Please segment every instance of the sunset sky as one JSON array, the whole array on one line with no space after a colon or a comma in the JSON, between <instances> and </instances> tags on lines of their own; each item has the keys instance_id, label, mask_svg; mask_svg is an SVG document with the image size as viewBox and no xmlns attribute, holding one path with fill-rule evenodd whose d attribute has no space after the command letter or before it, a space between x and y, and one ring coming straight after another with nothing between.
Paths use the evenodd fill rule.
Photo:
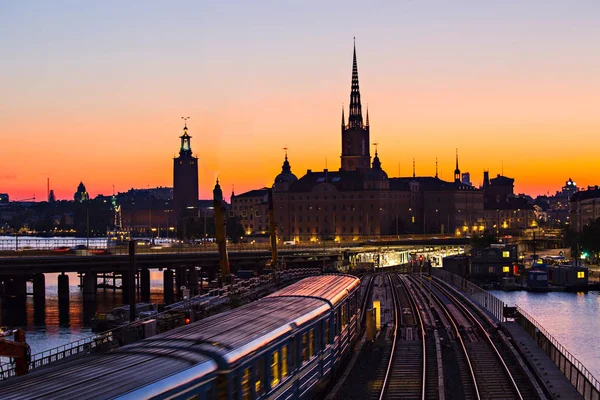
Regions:
<instances>
[{"instance_id":1,"label":"sunset sky","mask_svg":"<svg viewBox=\"0 0 600 400\"><path fill-rule=\"evenodd\" d=\"M92 196L135 188L172 185L172 157L178 152L183 116L188 116L193 151L200 159L200 197L209 198L217 174L228 197L233 184L237 193L271 184L282 166L284 148L287 144L293 173L301 177L307 169L340 168L340 109L349 103L353 35L356 41L363 111L369 104L372 141L380 142L379 153L384 168L390 176L411 175L414 156L418 175L434 175L438 156L442 178L452 179L455 149L459 149L461 171L470 171L473 183L479 186L484 168L493 176L501 172L516 179L516 191L535 195L558 190L570 176L581 186L600 184L600 0L558 1L322 1L97 1L0 1L0 193L8 192L12 199L45 198L47 177L58 198L71 198L81 179Z\"/></svg>"}]
</instances>

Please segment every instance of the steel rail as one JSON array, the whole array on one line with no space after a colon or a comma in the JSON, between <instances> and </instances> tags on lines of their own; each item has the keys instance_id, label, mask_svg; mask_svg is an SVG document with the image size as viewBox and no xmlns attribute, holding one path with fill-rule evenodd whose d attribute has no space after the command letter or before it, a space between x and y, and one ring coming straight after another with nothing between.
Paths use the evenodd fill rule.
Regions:
<instances>
[{"instance_id":1,"label":"steel rail","mask_svg":"<svg viewBox=\"0 0 600 400\"><path fill-rule=\"evenodd\" d=\"M463 310L464 314L468 316L472 321L474 321L486 338L503 367L505 372L510 380L512 384L513 388L520 399L523 400L524 399L513 376L496 346L493 342L491 337L483 326L480 322L466 306L454 295L452 293L437 282L433 282L434 285L447 296L454 304L458 306Z\"/></svg>"},{"instance_id":2,"label":"steel rail","mask_svg":"<svg viewBox=\"0 0 600 400\"><path fill-rule=\"evenodd\" d=\"M390 274L387 274L387 276L390 286L392 294L394 306L395 323L394 326L393 342L390 357L381 391L379 398L379 400L383 400L390 374L393 363L395 351L397 335L399 323L399 317L398 310L399 306L392 280Z\"/></svg>"},{"instance_id":3,"label":"steel rail","mask_svg":"<svg viewBox=\"0 0 600 400\"><path fill-rule=\"evenodd\" d=\"M411 294L408 289L407 283L406 283L404 278L398 275L398 277L403 284L403 289L405 292L413 310L418 318L421 330L422 350L423 363L422 366L422 386L421 390L422 396L421 395L422 400L426 400L426 370L427 366L426 359L426 334L423 319L421 314L421 310L417 306L416 301Z\"/></svg>"},{"instance_id":4,"label":"steel rail","mask_svg":"<svg viewBox=\"0 0 600 400\"><path fill-rule=\"evenodd\" d=\"M431 292L432 297L436 302L441 310L445 313L447 318L453 326L456 336L459 340L464 355L466 359L470 374L473 386L474 386L476 398L479 400L482 398L481 397L477 381L472 363L464 341L453 316L438 296ZM417 286L424 296L426 295L425 290L422 286L418 285L414 285ZM417 277L412 279L418 279Z\"/></svg>"}]
</instances>

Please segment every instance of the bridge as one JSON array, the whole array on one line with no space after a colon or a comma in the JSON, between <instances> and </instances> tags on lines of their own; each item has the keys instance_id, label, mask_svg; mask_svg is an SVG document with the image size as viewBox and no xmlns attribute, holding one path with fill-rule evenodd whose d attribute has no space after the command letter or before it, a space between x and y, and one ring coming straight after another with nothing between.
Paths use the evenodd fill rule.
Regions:
<instances>
[{"instance_id":1,"label":"bridge","mask_svg":"<svg viewBox=\"0 0 600 400\"><path fill-rule=\"evenodd\" d=\"M35 247L19 249L17 240L2 239L0 243L0 285L0 297L9 298L13 307L21 307L27 294L26 287L27 280L33 282L33 296L37 304L42 304L45 296L45 273L60 273L58 280L59 304L68 305L69 276L64 273L75 272L79 275L79 286L83 288L84 301L94 302L99 278L102 286L121 289L125 303L130 301L130 286L139 287L141 301L148 301L150 294L150 270L155 269L163 271L164 299L168 305L182 296L181 286L189 287L193 296L199 293L198 273L206 274L209 280L213 280L218 272L220 256L215 243L192 244L176 243L163 246L153 246L150 241L138 240L133 255L127 246L87 246L80 244L86 240L48 240ZM423 235L382 237L346 243L318 242L281 247L278 252L280 263L288 267L325 267L337 262L341 264L354 254L410 247L456 246L468 243L468 238L445 236ZM254 243L228 244L230 270L235 273L241 270L261 270L271 258L270 245Z\"/></svg>"}]
</instances>

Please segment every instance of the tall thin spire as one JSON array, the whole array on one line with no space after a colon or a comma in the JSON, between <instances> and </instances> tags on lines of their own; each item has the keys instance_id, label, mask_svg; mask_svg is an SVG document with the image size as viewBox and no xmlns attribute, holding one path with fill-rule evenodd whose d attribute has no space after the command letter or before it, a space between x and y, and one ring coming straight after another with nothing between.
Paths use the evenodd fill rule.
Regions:
<instances>
[{"instance_id":1,"label":"tall thin spire","mask_svg":"<svg viewBox=\"0 0 600 400\"><path fill-rule=\"evenodd\" d=\"M353 62L352 73L352 79L350 100L349 117L348 123L349 127L363 127L363 122L360 95L358 73L356 51L355 40L354 42Z\"/></svg>"},{"instance_id":2,"label":"tall thin spire","mask_svg":"<svg viewBox=\"0 0 600 400\"><path fill-rule=\"evenodd\" d=\"M369 126L369 118L368 105L367 103L366 116L366 126Z\"/></svg>"},{"instance_id":3,"label":"tall thin spire","mask_svg":"<svg viewBox=\"0 0 600 400\"><path fill-rule=\"evenodd\" d=\"M342 120L341 124L342 128L345 127L345 123L344 106L342 102Z\"/></svg>"},{"instance_id":4,"label":"tall thin spire","mask_svg":"<svg viewBox=\"0 0 600 400\"><path fill-rule=\"evenodd\" d=\"M458 159L458 149L456 149L456 170L459 170Z\"/></svg>"},{"instance_id":5,"label":"tall thin spire","mask_svg":"<svg viewBox=\"0 0 600 400\"><path fill-rule=\"evenodd\" d=\"M459 183L461 180L460 171L458 161L458 149L456 149L456 167L454 173L454 179L456 183Z\"/></svg>"},{"instance_id":6,"label":"tall thin spire","mask_svg":"<svg viewBox=\"0 0 600 400\"><path fill-rule=\"evenodd\" d=\"M416 177L416 169L415 162L415 158L413 158L413 178Z\"/></svg>"},{"instance_id":7,"label":"tall thin spire","mask_svg":"<svg viewBox=\"0 0 600 400\"><path fill-rule=\"evenodd\" d=\"M438 159L436 156L436 164L435 173L436 171L435 175L435 178L438 178Z\"/></svg>"}]
</instances>

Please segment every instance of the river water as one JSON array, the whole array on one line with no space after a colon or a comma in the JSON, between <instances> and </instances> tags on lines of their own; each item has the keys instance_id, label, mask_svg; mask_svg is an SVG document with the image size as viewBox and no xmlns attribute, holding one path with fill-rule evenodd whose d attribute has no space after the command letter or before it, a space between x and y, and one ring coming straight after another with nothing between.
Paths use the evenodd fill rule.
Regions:
<instances>
[{"instance_id":1,"label":"river water","mask_svg":"<svg viewBox=\"0 0 600 400\"><path fill-rule=\"evenodd\" d=\"M500 291L490 291L508 305L518 305L534 318L588 369L596 378L600 378L600 296L600 292L576 293L558 292L538 293L523 291L506 292Z\"/></svg>"},{"instance_id":2,"label":"river water","mask_svg":"<svg viewBox=\"0 0 600 400\"><path fill-rule=\"evenodd\" d=\"M84 310L84 305L82 291L78 286L79 280L76 273L66 273L69 277L70 291L70 299L68 313L61 314L58 305L58 274L45 274L46 280L46 298L44 310L35 312L33 297L28 296L26 302L26 326L19 326L26 330L26 339L31 348L32 354L47 350L93 335L90 328L89 321L95 312L102 313L109 311L123 304L121 290L105 289L99 288L97 292L95 310ZM163 273L156 270L150 272L151 284L151 296L150 301L154 303L163 303ZM16 310L7 309L6 304L1 304L0 309L0 325L7 325L11 328L17 328L13 324ZM28 292L32 293L32 284L28 283Z\"/></svg>"}]
</instances>

